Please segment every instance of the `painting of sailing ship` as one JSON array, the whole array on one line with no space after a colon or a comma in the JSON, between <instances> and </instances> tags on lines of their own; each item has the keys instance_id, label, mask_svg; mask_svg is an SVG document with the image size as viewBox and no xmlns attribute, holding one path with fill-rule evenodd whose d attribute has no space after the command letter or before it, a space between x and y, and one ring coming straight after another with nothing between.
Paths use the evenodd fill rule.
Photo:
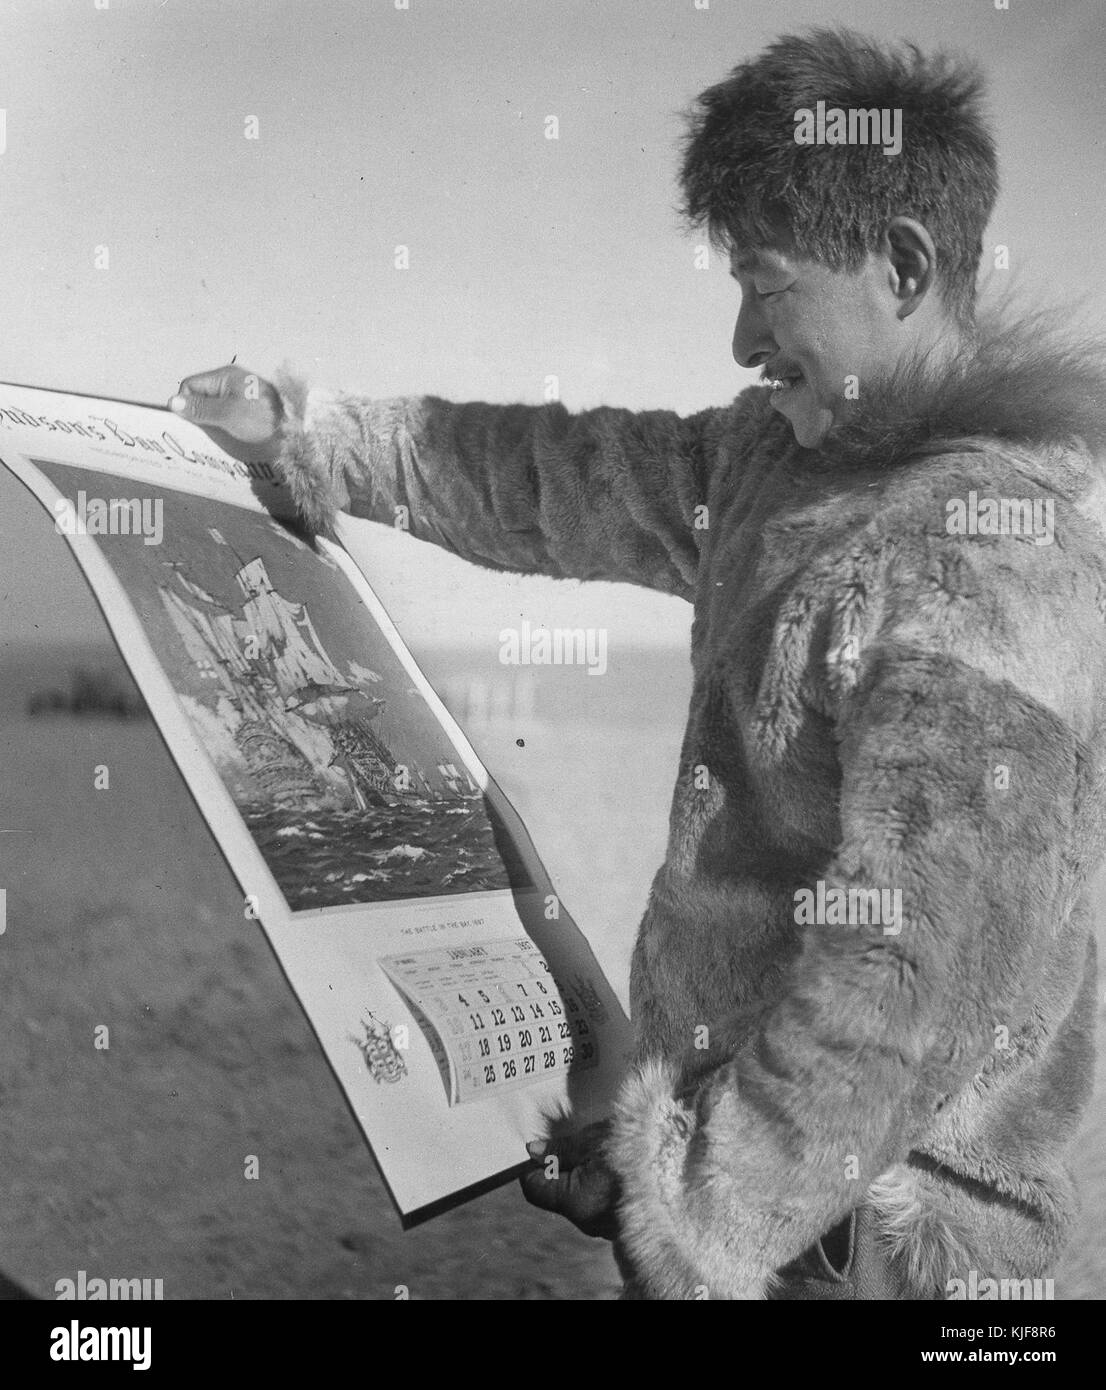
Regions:
<instances>
[{"instance_id":1,"label":"painting of sailing ship","mask_svg":"<svg viewBox=\"0 0 1106 1390\"><path fill-rule=\"evenodd\" d=\"M134 536L102 536L99 543L144 623L145 630L182 704L292 910L522 887L526 873L503 826L382 632L339 567L287 526L267 516L187 494L165 492L163 542L150 547ZM73 495L83 476L62 465L42 465L63 495ZM121 478L102 478L120 496L148 496L154 490Z\"/></svg>"}]
</instances>

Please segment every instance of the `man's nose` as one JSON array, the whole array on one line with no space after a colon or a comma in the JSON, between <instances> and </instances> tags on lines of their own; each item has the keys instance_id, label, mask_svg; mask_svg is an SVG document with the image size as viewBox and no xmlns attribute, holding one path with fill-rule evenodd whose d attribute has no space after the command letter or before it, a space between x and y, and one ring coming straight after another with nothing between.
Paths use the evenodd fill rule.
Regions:
<instances>
[{"instance_id":1,"label":"man's nose","mask_svg":"<svg viewBox=\"0 0 1106 1390\"><path fill-rule=\"evenodd\" d=\"M776 345L763 320L748 297L742 303L735 325L732 342L732 354L736 363L743 368L755 368L766 362L776 349Z\"/></svg>"}]
</instances>

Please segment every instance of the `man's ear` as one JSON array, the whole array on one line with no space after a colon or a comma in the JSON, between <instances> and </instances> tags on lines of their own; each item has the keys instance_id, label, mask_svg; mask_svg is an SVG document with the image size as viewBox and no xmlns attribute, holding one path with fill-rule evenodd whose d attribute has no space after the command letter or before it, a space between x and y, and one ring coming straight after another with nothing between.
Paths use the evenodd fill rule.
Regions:
<instances>
[{"instance_id":1,"label":"man's ear","mask_svg":"<svg viewBox=\"0 0 1106 1390\"><path fill-rule=\"evenodd\" d=\"M889 221L884 237L884 251L890 270L890 288L899 302L899 318L905 318L916 311L935 284L937 258L936 245L925 226L913 218L898 216Z\"/></svg>"}]
</instances>

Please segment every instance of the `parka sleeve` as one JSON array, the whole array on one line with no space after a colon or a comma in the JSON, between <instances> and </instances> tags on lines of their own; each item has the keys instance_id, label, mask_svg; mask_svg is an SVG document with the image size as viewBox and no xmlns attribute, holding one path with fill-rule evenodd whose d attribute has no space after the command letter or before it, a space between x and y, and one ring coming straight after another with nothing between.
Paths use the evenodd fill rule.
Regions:
<instances>
[{"instance_id":1,"label":"parka sleeve","mask_svg":"<svg viewBox=\"0 0 1106 1390\"><path fill-rule=\"evenodd\" d=\"M429 395L375 400L306 386L283 372L276 379L286 411L279 467L307 524L319 532L329 530L337 510L408 529L412 535L490 568L562 577L624 581L691 598L697 569L709 478L731 425L732 406L707 410L686 418L667 411L634 412L607 407L571 414L559 403L541 406L452 403Z\"/></svg>"},{"instance_id":2,"label":"parka sleeve","mask_svg":"<svg viewBox=\"0 0 1106 1390\"><path fill-rule=\"evenodd\" d=\"M899 892L899 921L808 926L786 991L734 1053L692 1085L682 1080L679 1063L648 1059L625 1081L614 1118L608 1158L622 1185L621 1246L634 1282L647 1298L764 1298L775 1272L800 1254L861 1201L868 1184L908 1154L941 1105L986 1071L1017 1064L1019 1030L1031 1032L1051 943L1070 902L1073 875L1066 859L1086 750L1063 692L1081 689L1073 643L1055 642L1044 661L1030 636L1055 631L1047 606L1006 602L994 573L982 575L945 547L881 594L882 616L865 641L835 719L840 777L840 843L820 874L827 888ZM1007 1030L1009 1047L996 1047L996 1028Z\"/></svg>"}]
</instances>

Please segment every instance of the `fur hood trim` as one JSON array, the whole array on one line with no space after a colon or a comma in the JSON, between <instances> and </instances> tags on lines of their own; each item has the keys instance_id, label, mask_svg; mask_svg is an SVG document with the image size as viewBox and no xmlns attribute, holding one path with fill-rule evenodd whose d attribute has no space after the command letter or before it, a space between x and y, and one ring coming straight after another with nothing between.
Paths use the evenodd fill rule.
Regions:
<instances>
[{"instance_id":1,"label":"fur hood trim","mask_svg":"<svg viewBox=\"0 0 1106 1390\"><path fill-rule=\"evenodd\" d=\"M952 358L938 368L924 358L905 362L884 382L866 392L862 381L855 415L817 448L803 453L833 466L890 468L918 455L979 450L998 442L1016 450L1071 448L1096 454L1106 452L1106 341L1065 328L1057 311L1043 310L1016 316L1008 306L999 305L982 313L975 331ZM778 424L789 434L791 425L781 419Z\"/></svg>"}]
</instances>

